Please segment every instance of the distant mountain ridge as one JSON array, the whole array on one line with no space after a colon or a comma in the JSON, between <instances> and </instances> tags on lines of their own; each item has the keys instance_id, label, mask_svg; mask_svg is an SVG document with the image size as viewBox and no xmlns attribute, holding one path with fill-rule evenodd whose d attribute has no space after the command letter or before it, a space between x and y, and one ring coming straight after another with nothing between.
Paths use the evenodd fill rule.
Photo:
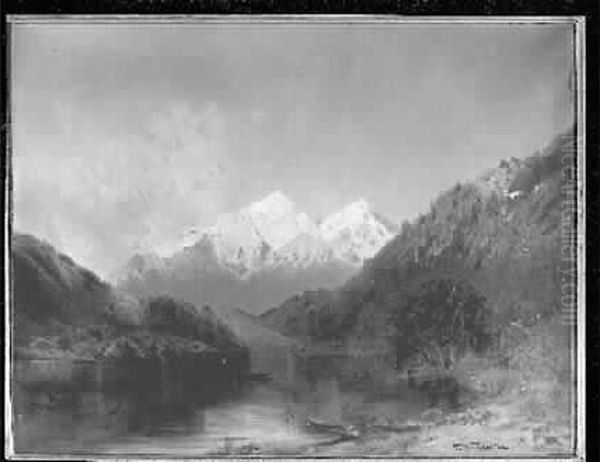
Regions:
<instances>
[{"instance_id":1,"label":"distant mountain ridge","mask_svg":"<svg viewBox=\"0 0 600 462\"><path fill-rule=\"evenodd\" d=\"M114 278L118 286L136 295L155 294L157 290L183 297L194 303L209 303L219 305L239 306L255 313L268 309L297 292L313 288L336 286L343 283L396 234L398 228L389 220L374 212L366 200L362 199L352 203L318 223L314 221L305 213L297 211L295 204L280 191L276 191L238 211L222 215L214 225L200 230L191 229L186 232L179 251L168 257L161 257L155 254L134 255Z\"/></svg>"}]
</instances>

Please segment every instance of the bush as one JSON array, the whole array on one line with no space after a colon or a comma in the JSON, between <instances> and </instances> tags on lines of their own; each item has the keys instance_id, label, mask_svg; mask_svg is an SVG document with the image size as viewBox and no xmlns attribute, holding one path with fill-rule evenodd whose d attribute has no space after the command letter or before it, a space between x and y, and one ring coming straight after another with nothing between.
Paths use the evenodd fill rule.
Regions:
<instances>
[{"instance_id":1,"label":"bush","mask_svg":"<svg viewBox=\"0 0 600 462\"><path fill-rule=\"evenodd\" d=\"M97 327L89 327L88 330L88 336L98 341L102 339L103 337L103 333L101 328L96 326Z\"/></svg>"},{"instance_id":2,"label":"bush","mask_svg":"<svg viewBox=\"0 0 600 462\"><path fill-rule=\"evenodd\" d=\"M71 348L72 344L70 337L66 335L64 335L59 338L57 343L58 347L62 350L67 350Z\"/></svg>"},{"instance_id":3,"label":"bush","mask_svg":"<svg viewBox=\"0 0 600 462\"><path fill-rule=\"evenodd\" d=\"M227 325L222 322L208 306L204 306L200 311L193 305L167 296L151 297L147 302L147 307L145 323L150 330L159 333L184 337L199 340L213 347L222 348L239 347L240 345L234 334Z\"/></svg>"},{"instance_id":4,"label":"bush","mask_svg":"<svg viewBox=\"0 0 600 462\"><path fill-rule=\"evenodd\" d=\"M489 397L499 395L511 387L511 375L507 364L502 359L489 354L478 355L468 352L463 357L458 360L453 369L453 375L462 386L479 394Z\"/></svg>"},{"instance_id":5,"label":"bush","mask_svg":"<svg viewBox=\"0 0 600 462\"><path fill-rule=\"evenodd\" d=\"M523 341L507 348L507 355L510 359L510 367L514 374L518 374L520 384L522 388L533 389L540 383L563 384L568 384L572 379L573 366L571 356L571 348L569 337L571 328L562 325L558 315L544 323L528 328L526 337Z\"/></svg>"},{"instance_id":6,"label":"bush","mask_svg":"<svg viewBox=\"0 0 600 462\"><path fill-rule=\"evenodd\" d=\"M568 415L572 390L574 390L573 365L571 361L569 338L569 328L561 325L559 315L537 326L521 327L518 336L510 336L511 341L505 341L496 349L490 349L481 355L467 354L459 360L454 369L457 378L461 384L487 397L504 394L512 400L518 401L522 413L534 419L557 413ZM509 331L515 328L509 325L504 330Z\"/></svg>"},{"instance_id":7,"label":"bush","mask_svg":"<svg viewBox=\"0 0 600 462\"><path fill-rule=\"evenodd\" d=\"M398 364L414 356L419 356L428 364L446 368L450 367L469 350L481 352L489 345L492 338L488 327L489 311L484 297L468 284L448 279L428 281L421 286L417 292L398 307L393 318L396 329L395 339Z\"/></svg>"}]
</instances>

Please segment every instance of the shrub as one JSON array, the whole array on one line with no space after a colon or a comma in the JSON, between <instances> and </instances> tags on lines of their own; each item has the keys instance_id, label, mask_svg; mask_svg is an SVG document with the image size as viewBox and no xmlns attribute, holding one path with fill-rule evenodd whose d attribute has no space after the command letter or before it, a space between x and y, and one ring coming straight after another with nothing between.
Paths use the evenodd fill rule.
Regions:
<instances>
[{"instance_id":1,"label":"shrub","mask_svg":"<svg viewBox=\"0 0 600 462\"><path fill-rule=\"evenodd\" d=\"M395 341L398 364L414 356L421 356L426 363L447 368L451 367L467 350L482 351L490 344L491 336L488 326L489 311L484 297L468 284L448 279L428 281L422 285L416 293L399 306L394 315L393 322L396 328Z\"/></svg>"},{"instance_id":2,"label":"shrub","mask_svg":"<svg viewBox=\"0 0 600 462\"><path fill-rule=\"evenodd\" d=\"M222 348L236 347L241 346L230 328L220 320L208 305L199 310L193 305L167 296L151 297L147 303L146 324L150 330L159 333L184 337L199 340L211 346Z\"/></svg>"},{"instance_id":3,"label":"shrub","mask_svg":"<svg viewBox=\"0 0 600 462\"><path fill-rule=\"evenodd\" d=\"M65 334L59 338L57 343L58 347L62 350L67 350L71 348L72 344L70 337Z\"/></svg>"}]
</instances>

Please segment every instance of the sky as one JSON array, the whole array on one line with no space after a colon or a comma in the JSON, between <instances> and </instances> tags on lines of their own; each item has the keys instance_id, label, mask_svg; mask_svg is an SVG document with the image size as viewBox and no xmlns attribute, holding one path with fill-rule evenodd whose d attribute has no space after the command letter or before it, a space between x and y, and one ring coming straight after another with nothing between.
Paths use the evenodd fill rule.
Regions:
<instances>
[{"instance_id":1,"label":"sky","mask_svg":"<svg viewBox=\"0 0 600 462\"><path fill-rule=\"evenodd\" d=\"M71 23L12 24L11 95L14 230L38 235L105 278L116 270L135 252L168 249L188 228L211 225L220 214L238 209L279 189L316 220L359 198L367 199L376 211L399 223L425 212L436 195L459 181L469 180L509 156L524 157L542 148L573 121L569 75L572 70L572 27L565 24L539 25L284 23L77 24Z\"/></svg>"}]
</instances>

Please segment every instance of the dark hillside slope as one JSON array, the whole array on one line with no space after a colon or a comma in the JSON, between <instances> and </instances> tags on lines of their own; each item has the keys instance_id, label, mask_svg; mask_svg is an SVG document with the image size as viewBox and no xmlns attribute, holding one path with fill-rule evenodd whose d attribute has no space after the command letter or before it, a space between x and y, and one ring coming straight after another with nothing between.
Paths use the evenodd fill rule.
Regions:
<instances>
[{"instance_id":1,"label":"dark hillside slope","mask_svg":"<svg viewBox=\"0 0 600 462\"><path fill-rule=\"evenodd\" d=\"M371 260L366 263L363 270L338 291L311 292L289 300L280 307L263 314L263 322L285 334L313 340L344 342L347 348L391 350L395 335L394 320L410 315L411 308L405 303L420 294L431 280L448 280L471 287L482 297L489 312L488 326L499 343L515 325L526 330L560 313L561 304L561 273L556 269L565 265L561 258L561 245L573 235L575 213L561 215L561 205L574 200L576 184L562 178L564 167L574 160L563 156L568 133L555 139L544 151L523 160L514 159L506 160L474 181L457 185L439 196L432 205L430 211L412 223L405 223L398 236L389 243ZM563 253L563 260L571 256Z\"/></svg>"},{"instance_id":2,"label":"dark hillside slope","mask_svg":"<svg viewBox=\"0 0 600 462\"><path fill-rule=\"evenodd\" d=\"M241 348L241 343L229 328L216 315L209 307L199 309L192 305L166 296L154 297L141 301L115 290L90 271L72 261L69 257L58 252L51 246L30 235L16 234L12 240L13 325L12 330L16 353L31 357L76 357L89 358L118 355L126 351L143 357L158 347L214 349Z\"/></svg>"},{"instance_id":3,"label":"dark hillside slope","mask_svg":"<svg viewBox=\"0 0 600 462\"><path fill-rule=\"evenodd\" d=\"M15 234L12 239L12 276L13 290L14 338L18 343L32 335L47 333L51 326L59 324L82 325L98 323L135 324L141 321L142 308L137 301L113 291L109 285L101 281L96 275L72 261L68 256L57 252L48 244L29 235Z\"/></svg>"}]
</instances>

